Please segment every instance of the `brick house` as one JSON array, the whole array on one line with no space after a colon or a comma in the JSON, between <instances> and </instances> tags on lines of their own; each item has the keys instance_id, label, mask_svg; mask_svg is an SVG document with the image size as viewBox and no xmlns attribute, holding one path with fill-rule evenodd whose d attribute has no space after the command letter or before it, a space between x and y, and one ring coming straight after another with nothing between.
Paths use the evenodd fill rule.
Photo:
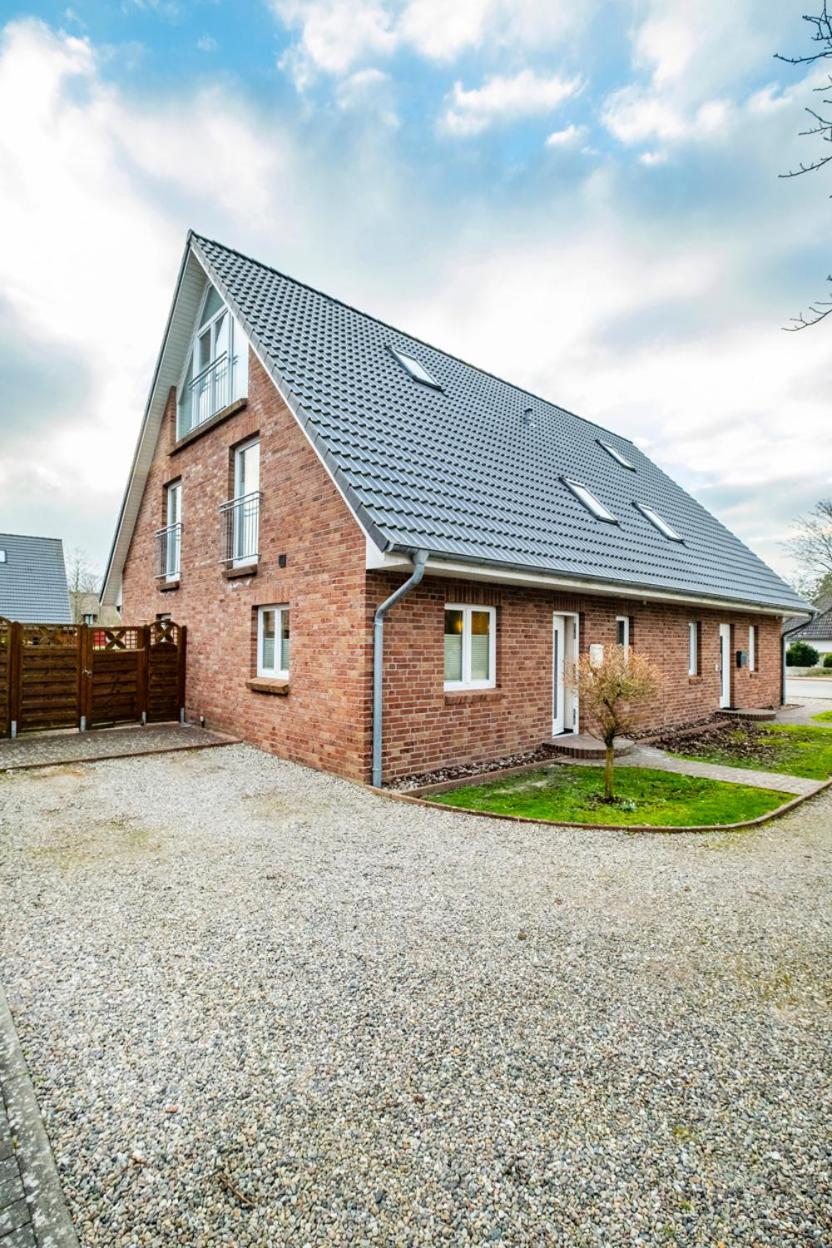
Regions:
<instances>
[{"instance_id":1,"label":"brick house","mask_svg":"<svg viewBox=\"0 0 832 1248\"><path fill-rule=\"evenodd\" d=\"M664 694L644 711L645 728L702 719L721 706L768 707L781 702L781 619L807 609L794 591L629 441L214 242L190 233L113 544L102 599L132 622L170 616L189 627L187 714L285 757L361 780L388 779L453 763L498 757L580 729L582 715L566 678L570 659L591 646L628 645L648 655L665 673Z\"/></svg>"}]
</instances>

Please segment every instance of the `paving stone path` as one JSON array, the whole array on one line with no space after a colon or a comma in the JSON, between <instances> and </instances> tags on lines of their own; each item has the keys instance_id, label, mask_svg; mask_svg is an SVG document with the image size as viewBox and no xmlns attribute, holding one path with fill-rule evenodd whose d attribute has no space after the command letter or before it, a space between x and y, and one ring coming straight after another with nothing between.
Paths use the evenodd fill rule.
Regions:
<instances>
[{"instance_id":1,"label":"paving stone path","mask_svg":"<svg viewBox=\"0 0 832 1248\"><path fill-rule=\"evenodd\" d=\"M232 744L236 739L193 726L182 726L178 724L158 724L154 725L91 730L87 732L61 731L46 733L24 734L13 740L7 739L0 740L0 771L67 763L94 761L110 758Z\"/></svg>"}]
</instances>

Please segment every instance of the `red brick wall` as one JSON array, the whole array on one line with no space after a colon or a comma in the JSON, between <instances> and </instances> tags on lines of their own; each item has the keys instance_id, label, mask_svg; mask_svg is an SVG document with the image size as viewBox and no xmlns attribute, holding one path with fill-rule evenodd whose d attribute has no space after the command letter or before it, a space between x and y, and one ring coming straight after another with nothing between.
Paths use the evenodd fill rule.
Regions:
<instances>
[{"instance_id":1,"label":"red brick wall","mask_svg":"<svg viewBox=\"0 0 832 1248\"><path fill-rule=\"evenodd\" d=\"M372 616L375 608L405 577L365 571L365 539L321 464L254 356L250 357L250 396L246 407L175 453L174 399L172 393L124 571L124 618L131 623L153 620L162 611L188 626L187 713L282 756L362 780L370 778ZM419 588L390 611L385 628L385 777L428 770L455 762L484 760L536 746L551 733L552 613L558 611L580 613L581 646L615 644L615 616L633 617L633 647L647 655L665 673L665 689L643 715L644 727L702 719L719 705L718 624L733 624L732 652L748 647L748 623L759 624L758 673L732 668L732 702L740 707L774 705L780 700L780 620L622 600L451 581L428 576ZM256 432L261 440L260 564L256 576L226 581L220 563L220 504L229 497L231 448ZM445 695L443 687L443 609L446 601L480 603L497 607L497 689ZM245 686L255 672L254 607L268 603L288 604L291 612L291 672L287 697L256 693ZM154 533L164 522L164 484L182 477L183 522L180 588L165 594L154 577ZM688 679L688 620L701 620L701 676ZM280 553L286 554L286 568L277 566Z\"/></svg>"},{"instance_id":2,"label":"red brick wall","mask_svg":"<svg viewBox=\"0 0 832 1248\"><path fill-rule=\"evenodd\" d=\"M647 656L664 675L663 693L640 716L643 728L703 719L719 706L718 635L720 621L733 624L732 653L748 646L748 623L757 623L759 630L758 672L732 668L732 704L743 707L777 705L780 692L780 620L666 605L645 605L639 600L562 595L540 590L485 586L427 577L420 586L390 612L385 627L385 777L430 770L455 762L479 761L534 747L551 735L552 614L556 611L580 614L580 647L583 652L593 643L616 644L615 616L626 615L633 619L632 647ZM445 694L443 690L443 611L445 602L478 603L497 607L497 689ZM688 621L700 620L701 650L700 676L688 677ZM369 576L369 612L403 579L378 572Z\"/></svg>"},{"instance_id":3,"label":"red brick wall","mask_svg":"<svg viewBox=\"0 0 832 1248\"><path fill-rule=\"evenodd\" d=\"M174 399L170 398L123 577L124 618L130 622L151 621L162 611L188 627L187 715L194 720L203 715L208 726L231 732L284 757L354 777L364 778L369 741L367 678L370 639L365 628L365 539L323 467L253 354L251 358L248 406L175 453ZM260 433L260 561L256 576L226 581L220 562L220 504L230 496L230 448L255 433ZM291 665L289 696L279 697L247 690L246 681L255 674L254 606L273 603L290 605ZM163 523L163 486L178 477L182 479L183 520L180 588L163 593L154 577L154 533ZM277 567L280 553L287 555L285 570Z\"/></svg>"}]
</instances>

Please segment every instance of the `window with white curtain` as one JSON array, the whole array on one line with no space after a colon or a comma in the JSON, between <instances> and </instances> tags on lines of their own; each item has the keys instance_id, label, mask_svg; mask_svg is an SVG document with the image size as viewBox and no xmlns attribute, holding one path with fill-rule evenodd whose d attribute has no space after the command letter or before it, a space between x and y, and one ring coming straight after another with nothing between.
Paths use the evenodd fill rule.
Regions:
<instances>
[{"instance_id":1,"label":"window with white curtain","mask_svg":"<svg viewBox=\"0 0 832 1248\"><path fill-rule=\"evenodd\" d=\"M258 607L257 665L257 677L288 678L290 659L290 630L288 606L267 605Z\"/></svg>"},{"instance_id":2,"label":"window with white curtain","mask_svg":"<svg viewBox=\"0 0 832 1248\"><path fill-rule=\"evenodd\" d=\"M489 688L495 686L496 632L496 608L461 604L447 604L444 610L444 684L446 690Z\"/></svg>"}]
</instances>

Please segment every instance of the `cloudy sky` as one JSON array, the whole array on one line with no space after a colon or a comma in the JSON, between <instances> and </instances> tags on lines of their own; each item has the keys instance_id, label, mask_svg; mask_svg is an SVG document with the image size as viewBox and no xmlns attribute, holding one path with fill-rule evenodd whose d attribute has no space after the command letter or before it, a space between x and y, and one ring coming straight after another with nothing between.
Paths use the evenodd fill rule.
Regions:
<instances>
[{"instance_id":1,"label":"cloudy sky","mask_svg":"<svg viewBox=\"0 0 832 1248\"><path fill-rule=\"evenodd\" d=\"M782 65L771 54L808 47L803 4L788 0L581 0L78 0L71 6L4 1L0 14L0 530L59 535L104 565L188 226L229 244L631 437L781 572L792 570L780 546L792 519L830 491L832 428L829 411L831 327L787 335L780 327L825 291L830 191L821 174L784 182L776 174L812 153L810 140L796 138L817 72Z\"/></svg>"}]
</instances>

